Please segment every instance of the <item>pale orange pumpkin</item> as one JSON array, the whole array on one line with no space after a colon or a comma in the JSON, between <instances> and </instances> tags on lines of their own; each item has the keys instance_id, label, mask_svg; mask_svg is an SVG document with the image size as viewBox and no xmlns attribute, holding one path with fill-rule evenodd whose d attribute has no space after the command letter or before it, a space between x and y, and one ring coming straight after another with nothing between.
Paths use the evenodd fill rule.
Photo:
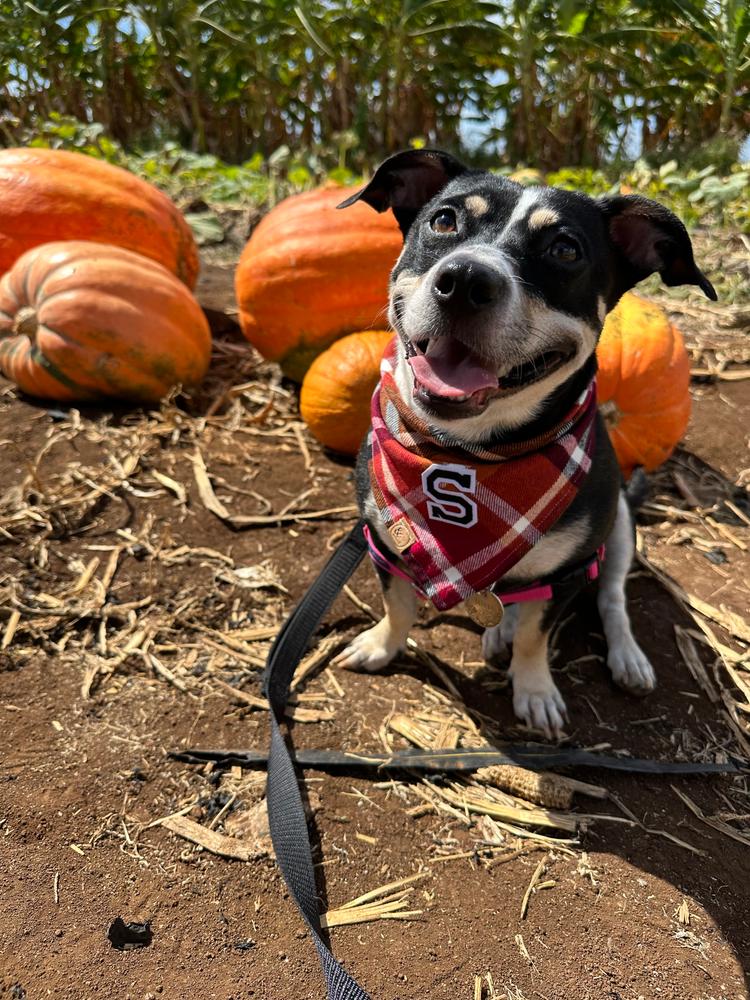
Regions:
<instances>
[{"instance_id":1,"label":"pale orange pumpkin","mask_svg":"<svg viewBox=\"0 0 750 1000\"><path fill-rule=\"evenodd\" d=\"M313 361L304 379L300 396L300 412L312 434L322 443L333 450L351 455L356 454L370 424L370 401L379 376L379 367L385 348L393 336L391 331L369 331L352 333L337 341Z\"/></svg>"},{"instance_id":2,"label":"pale orange pumpkin","mask_svg":"<svg viewBox=\"0 0 750 1000\"><path fill-rule=\"evenodd\" d=\"M86 155L68 151L38 148L0 149L0 276L27 250L44 243L66 239L93 241L116 245L139 253L164 265L191 288L195 285L199 267L197 247L189 226L175 204L160 190L126 170Z\"/></svg>"},{"instance_id":3,"label":"pale orange pumpkin","mask_svg":"<svg viewBox=\"0 0 750 1000\"><path fill-rule=\"evenodd\" d=\"M110 398L154 403L177 384L188 386L201 382L210 360L211 336L208 323L196 299L184 284L161 264L123 248L82 241L65 241L41 245L22 255L0 281L0 371L26 392L35 396L64 401L90 401Z\"/></svg>"},{"instance_id":4,"label":"pale orange pumpkin","mask_svg":"<svg viewBox=\"0 0 750 1000\"><path fill-rule=\"evenodd\" d=\"M662 308L631 293L626 293L607 318L597 351L599 367L598 384L599 403L622 471L628 477L637 465L652 471L669 457L686 430L691 412L690 381L690 361L682 336Z\"/></svg>"},{"instance_id":5,"label":"pale orange pumpkin","mask_svg":"<svg viewBox=\"0 0 750 1000\"><path fill-rule=\"evenodd\" d=\"M598 385L599 402L620 466L627 477L638 464L650 471L666 460L685 432L692 406L689 392L690 362L680 333L669 321L664 309L628 292L606 320L597 352L599 366ZM302 415L315 437L330 448L354 455L369 424L371 395L378 378L380 360L391 333L369 331L353 334L338 341L315 360L304 381L300 401Z\"/></svg>"},{"instance_id":6,"label":"pale orange pumpkin","mask_svg":"<svg viewBox=\"0 0 750 1000\"><path fill-rule=\"evenodd\" d=\"M386 319L389 275L402 247L402 235L391 212L379 214L361 202L341 211L335 208L357 188L326 187L285 199L269 212L256 228L244 250L236 272L235 283L240 322L244 335L265 358L279 362L287 375L300 382L313 359L339 337L351 332L365 330Z\"/></svg>"}]
</instances>

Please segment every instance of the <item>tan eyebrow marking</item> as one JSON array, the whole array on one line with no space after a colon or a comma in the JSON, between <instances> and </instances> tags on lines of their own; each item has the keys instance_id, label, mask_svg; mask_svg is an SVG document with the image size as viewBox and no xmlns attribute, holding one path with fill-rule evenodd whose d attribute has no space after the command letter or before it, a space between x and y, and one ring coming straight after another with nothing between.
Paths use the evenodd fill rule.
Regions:
<instances>
[{"instance_id":1,"label":"tan eyebrow marking","mask_svg":"<svg viewBox=\"0 0 750 1000\"><path fill-rule=\"evenodd\" d=\"M477 195L470 195L465 200L465 204L470 213L476 217L479 217L485 214L489 211L489 204L484 197Z\"/></svg>"},{"instance_id":2,"label":"tan eyebrow marking","mask_svg":"<svg viewBox=\"0 0 750 1000\"><path fill-rule=\"evenodd\" d=\"M555 210L548 208L538 208L531 213L528 222L529 229L540 229L545 226L557 224L560 218L558 214Z\"/></svg>"}]
</instances>

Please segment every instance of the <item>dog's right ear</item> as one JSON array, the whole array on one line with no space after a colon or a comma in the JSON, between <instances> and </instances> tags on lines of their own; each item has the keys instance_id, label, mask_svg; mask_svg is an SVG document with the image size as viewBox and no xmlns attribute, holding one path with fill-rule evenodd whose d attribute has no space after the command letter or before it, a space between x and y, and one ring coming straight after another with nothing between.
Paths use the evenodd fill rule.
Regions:
<instances>
[{"instance_id":1,"label":"dog's right ear","mask_svg":"<svg viewBox=\"0 0 750 1000\"><path fill-rule=\"evenodd\" d=\"M696 265L690 238L682 222L669 210L655 201L638 195L600 197L597 201L603 213L616 263L615 274L614 303L627 290L656 271L667 286L689 284L698 286L710 300L717 301L717 295L711 283Z\"/></svg>"},{"instance_id":2,"label":"dog's right ear","mask_svg":"<svg viewBox=\"0 0 750 1000\"><path fill-rule=\"evenodd\" d=\"M450 154L434 149L405 150L393 155L380 164L369 183L361 190L341 203L337 208L347 208L361 199L381 213L391 208L405 237L419 210L426 204L453 178L465 172L468 168Z\"/></svg>"}]
</instances>

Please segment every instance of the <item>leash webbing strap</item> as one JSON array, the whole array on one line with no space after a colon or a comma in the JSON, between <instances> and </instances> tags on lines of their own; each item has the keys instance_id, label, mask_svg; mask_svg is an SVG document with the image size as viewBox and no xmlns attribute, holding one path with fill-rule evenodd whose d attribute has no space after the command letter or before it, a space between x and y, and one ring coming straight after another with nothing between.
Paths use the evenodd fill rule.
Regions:
<instances>
[{"instance_id":1,"label":"leash webbing strap","mask_svg":"<svg viewBox=\"0 0 750 1000\"><path fill-rule=\"evenodd\" d=\"M350 752L327 750L297 750L292 761L300 767L330 771L360 769L379 775L392 770L403 770L454 774L471 773L481 768L506 764L534 771L542 771L564 767L591 767L628 773L658 775L701 775L738 773L742 762L729 760L722 763L643 759L602 754L575 747L549 747L531 744L502 744L497 747L419 749L413 747L388 754ZM171 759L197 765L212 762L224 766L237 765L250 768L267 765L268 754L257 750L188 748L168 752Z\"/></svg>"},{"instance_id":2,"label":"leash webbing strap","mask_svg":"<svg viewBox=\"0 0 750 1000\"><path fill-rule=\"evenodd\" d=\"M368 995L337 961L324 941L320 920L308 826L294 765L280 728L294 672L306 650L309 641L336 597L368 551L363 531L363 521L359 521L338 547L312 585L284 624L269 653L264 680L264 689L270 705L271 738L267 768L267 802L270 832L278 865L289 890L311 932L326 982L328 1000L370 1000Z\"/></svg>"}]
</instances>

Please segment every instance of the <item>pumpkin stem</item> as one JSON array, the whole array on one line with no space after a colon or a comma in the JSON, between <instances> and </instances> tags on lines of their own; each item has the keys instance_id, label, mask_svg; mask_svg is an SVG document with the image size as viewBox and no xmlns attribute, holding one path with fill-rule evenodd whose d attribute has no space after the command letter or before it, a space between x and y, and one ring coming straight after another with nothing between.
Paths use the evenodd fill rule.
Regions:
<instances>
[{"instance_id":1,"label":"pumpkin stem","mask_svg":"<svg viewBox=\"0 0 750 1000\"><path fill-rule=\"evenodd\" d=\"M22 307L15 315L13 326L13 331L14 335L26 335L32 342L35 338L39 324L36 311L33 307Z\"/></svg>"}]
</instances>

